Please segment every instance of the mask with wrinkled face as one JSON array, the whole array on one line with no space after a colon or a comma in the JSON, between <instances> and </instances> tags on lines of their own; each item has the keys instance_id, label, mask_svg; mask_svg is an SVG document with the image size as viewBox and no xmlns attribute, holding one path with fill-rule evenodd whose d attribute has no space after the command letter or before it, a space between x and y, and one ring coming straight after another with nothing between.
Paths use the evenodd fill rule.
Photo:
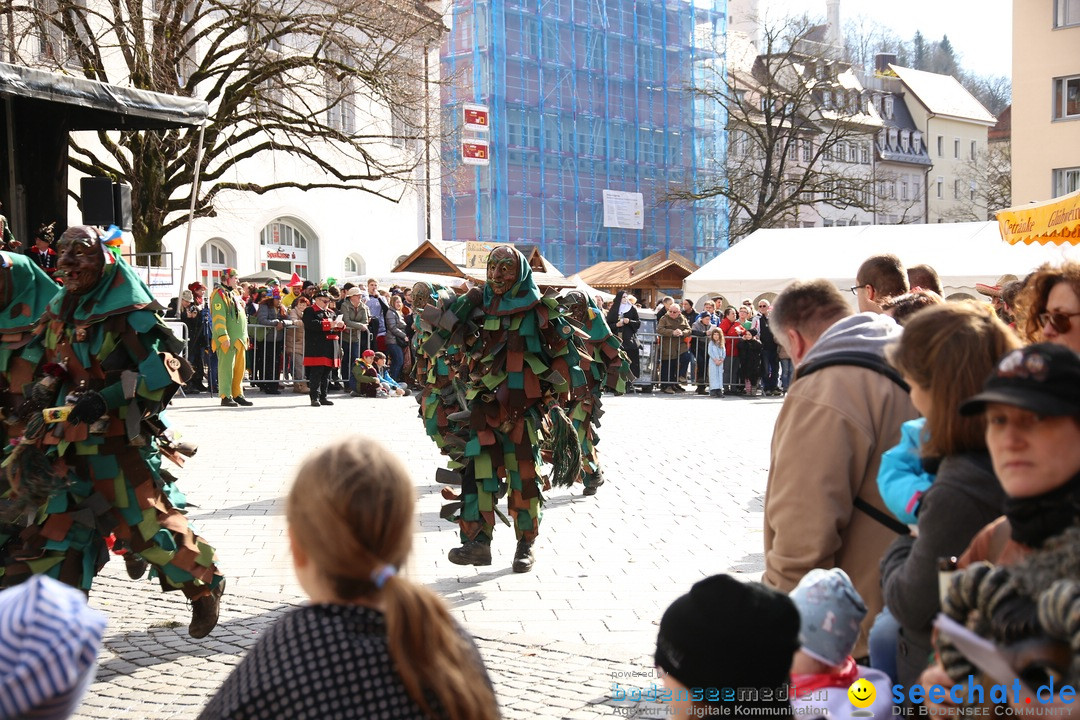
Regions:
<instances>
[{"instance_id":1,"label":"mask with wrinkled face","mask_svg":"<svg viewBox=\"0 0 1080 720\"><path fill-rule=\"evenodd\" d=\"M487 282L495 295L501 296L510 290L519 278L519 264L515 252L510 248L504 246L496 248L489 255L487 266Z\"/></svg>"},{"instance_id":2,"label":"mask with wrinkled face","mask_svg":"<svg viewBox=\"0 0 1080 720\"><path fill-rule=\"evenodd\" d=\"M95 229L87 226L76 226L70 228L63 233L57 245L57 265L58 273L63 279L65 288L70 295L82 295L93 289L101 278L105 260L98 233Z\"/></svg>"}]
</instances>

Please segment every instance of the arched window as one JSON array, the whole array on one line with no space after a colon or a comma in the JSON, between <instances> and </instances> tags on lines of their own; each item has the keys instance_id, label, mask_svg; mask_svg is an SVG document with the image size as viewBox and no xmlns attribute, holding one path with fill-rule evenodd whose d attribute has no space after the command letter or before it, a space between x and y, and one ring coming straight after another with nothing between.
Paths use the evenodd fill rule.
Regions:
<instances>
[{"instance_id":1,"label":"arched window","mask_svg":"<svg viewBox=\"0 0 1080 720\"><path fill-rule=\"evenodd\" d=\"M366 264L362 257L358 254L354 253L346 256L344 263L344 270L347 275L361 275L366 273Z\"/></svg>"},{"instance_id":2,"label":"arched window","mask_svg":"<svg viewBox=\"0 0 1080 720\"><path fill-rule=\"evenodd\" d=\"M265 226L260 235L260 241L262 245L294 247L298 249L308 249L308 240L300 229L284 221L277 220Z\"/></svg>"},{"instance_id":3,"label":"arched window","mask_svg":"<svg viewBox=\"0 0 1080 720\"><path fill-rule=\"evenodd\" d=\"M213 238L204 243L199 250L199 279L205 285L211 287L218 282L221 271L228 267L236 267L236 253L232 246L222 238Z\"/></svg>"}]
</instances>

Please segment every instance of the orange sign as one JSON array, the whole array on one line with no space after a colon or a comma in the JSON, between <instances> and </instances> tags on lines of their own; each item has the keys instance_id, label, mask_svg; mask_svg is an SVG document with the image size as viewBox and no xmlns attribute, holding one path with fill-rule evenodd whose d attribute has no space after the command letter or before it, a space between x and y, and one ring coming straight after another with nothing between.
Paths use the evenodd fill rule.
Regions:
<instances>
[{"instance_id":1,"label":"orange sign","mask_svg":"<svg viewBox=\"0 0 1080 720\"><path fill-rule=\"evenodd\" d=\"M1003 239L1012 245L1021 242L1028 244L1035 242L1042 244L1052 243L1059 245L1066 243L1080 244L1080 190L1048 201L1010 208L996 213Z\"/></svg>"}]
</instances>

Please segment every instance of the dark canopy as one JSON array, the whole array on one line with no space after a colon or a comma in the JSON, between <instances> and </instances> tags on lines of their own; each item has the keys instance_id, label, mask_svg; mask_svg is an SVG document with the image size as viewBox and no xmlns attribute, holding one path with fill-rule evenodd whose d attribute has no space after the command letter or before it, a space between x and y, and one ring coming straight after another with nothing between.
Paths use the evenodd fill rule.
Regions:
<instances>
[{"instance_id":1,"label":"dark canopy","mask_svg":"<svg viewBox=\"0 0 1080 720\"><path fill-rule=\"evenodd\" d=\"M22 66L0 63L0 160L7 171L0 176L0 198L17 237L27 246L31 240L29 232L38 225L56 220L60 228L67 226L67 153L68 133L72 131L117 130L158 130L202 125L208 115L208 105L201 100L117 86L76 77L57 74Z\"/></svg>"}]
</instances>

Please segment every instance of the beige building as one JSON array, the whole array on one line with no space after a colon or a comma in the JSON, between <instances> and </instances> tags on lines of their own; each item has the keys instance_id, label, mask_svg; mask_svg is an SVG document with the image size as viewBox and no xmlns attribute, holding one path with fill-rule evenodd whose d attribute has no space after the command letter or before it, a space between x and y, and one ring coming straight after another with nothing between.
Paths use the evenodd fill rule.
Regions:
<instances>
[{"instance_id":1,"label":"beige building","mask_svg":"<svg viewBox=\"0 0 1080 720\"><path fill-rule=\"evenodd\" d=\"M1080 0L1013 0L1013 55L1012 196L1014 205L1050 199L1080 189Z\"/></svg>"},{"instance_id":2,"label":"beige building","mask_svg":"<svg viewBox=\"0 0 1080 720\"><path fill-rule=\"evenodd\" d=\"M985 200L972 167L986 152L989 128L996 123L996 118L953 77L891 65L890 69L899 77L904 102L925 142L932 165L928 172L925 185L927 202L925 218L927 223L951 222L965 215L973 205L977 217L986 214Z\"/></svg>"}]
</instances>

